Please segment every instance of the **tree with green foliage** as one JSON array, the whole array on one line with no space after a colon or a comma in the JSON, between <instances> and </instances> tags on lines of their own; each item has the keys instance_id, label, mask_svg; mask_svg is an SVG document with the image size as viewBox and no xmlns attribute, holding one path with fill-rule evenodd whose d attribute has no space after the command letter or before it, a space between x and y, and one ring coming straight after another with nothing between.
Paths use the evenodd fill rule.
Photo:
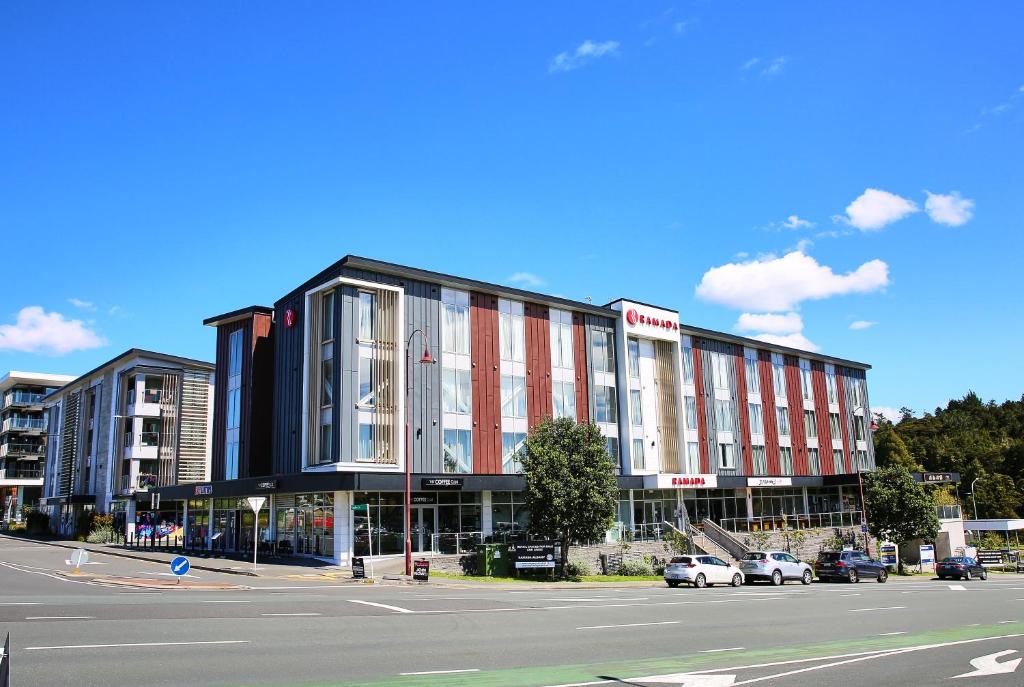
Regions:
<instances>
[{"instance_id":1,"label":"tree with green foliage","mask_svg":"<svg viewBox=\"0 0 1024 687\"><path fill-rule=\"evenodd\" d=\"M562 570L566 570L570 545L574 541L591 541L601 539L614 522L617 507L618 489L614 463L606 451L606 439L595 424L578 424L569 418L549 419L537 424L528 437L521 462L526 483L526 502L530 511L530 531L540 536L559 540L561 544Z\"/></svg>"},{"instance_id":2,"label":"tree with green foliage","mask_svg":"<svg viewBox=\"0 0 1024 687\"><path fill-rule=\"evenodd\" d=\"M921 484L915 481L909 470L899 465L891 465L863 475L866 506L870 534L881 540L889 540L899 544L915 539L934 540L939 530L939 524L933 500Z\"/></svg>"},{"instance_id":3,"label":"tree with green foliage","mask_svg":"<svg viewBox=\"0 0 1024 687\"><path fill-rule=\"evenodd\" d=\"M878 421L878 428L873 434L876 462L879 467L883 467L891 465L899 465L910 471L922 471L921 467L913 458L904 442L896 431L894 424L880 415Z\"/></svg>"}]
</instances>

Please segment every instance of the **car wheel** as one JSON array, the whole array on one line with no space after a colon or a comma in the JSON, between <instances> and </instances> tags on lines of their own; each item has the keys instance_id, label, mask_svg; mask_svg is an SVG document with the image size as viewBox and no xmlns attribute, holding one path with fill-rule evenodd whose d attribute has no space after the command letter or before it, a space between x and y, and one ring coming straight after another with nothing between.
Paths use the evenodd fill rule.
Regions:
<instances>
[{"instance_id":1,"label":"car wheel","mask_svg":"<svg viewBox=\"0 0 1024 687\"><path fill-rule=\"evenodd\" d=\"M805 585L811 585L813 576L811 570L805 570L802 577L802 583Z\"/></svg>"},{"instance_id":2,"label":"car wheel","mask_svg":"<svg viewBox=\"0 0 1024 687\"><path fill-rule=\"evenodd\" d=\"M972 574L970 570L969 570L964 573L963 579L966 581L971 581L972 579Z\"/></svg>"},{"instance_id":3,"label":"car wheel","mask_svg":"<svg viewBox=\"0 0 1024 687\"><path fill-rule=\"evenodd\" d=\"M944 575L938 575L938 579L941 581L945 580L946 578L946 576Z\"/></svg>"},{"instance_id":4,"label":"car wheel","mask_svg":"<svg viewBox=\"0 0 1024 687\"><path fill-rule=\"evenodd\" d=\"M988 575L987 572L988 571L982 571L984 572L980 573L980 579L983 581L987 580Z\"/></svg>"},{"instance_id":5,"label":"car wheel","mask_svg":"<svg viewBox=\"0 0 1024 687\"><path fill-rule=\"evenodd\" d=\"M670 588L674 588L678 587L679 583L678 581L667 581L667 583Z\"/></svg>"},{"instance_id":6,"label":"car wheel","mask_svg":"<svg viewBox=\"0 0 1024 687\"><path fill-rule=\"evenodd\" d=\"M695 577L694 585L698 588L705 588L707 585L706 577L702 572Z\"/></svg>"},{"instance_id":7,"label":"car wheel","mask_svg":"<svg viewBox=\"0 0 1024 687\"><path fill-rule=\"evenodd\" d=\"M778 586L783 584L783 577L781 571L776 570L772 572L771 580L773 585Z\"/></svg>"},{"instance_id":8,"label":"car wheel","mask_svg":"<svg viewBox=\"0 0 1024 687\"><path fill-rule=\"evenodd\" d=\"M877 576L877 583L885 583L887 580L888 572L882 569Z\"/></svg>"},{"instance_id":9,"label":"car wheel","mask_svg":"<svg viewBox=\"0 0 1024 687\"><path fill-rule=\"evenodd\" d=\"M740 587L742 583L742 578L740 574L736 572L732 579L732 587Z\"/></svg>"},{"instance_id":10,"label":"car wheel","mask_svg":"<svg viewBox=\"0 0 1024 687\"><path fill-rule=\"evenodd\" d=\"M851 583L859 583L859 578L858 573L854 570L850 570L848 576L848 581Z\"/></svg>"}]
</instances>

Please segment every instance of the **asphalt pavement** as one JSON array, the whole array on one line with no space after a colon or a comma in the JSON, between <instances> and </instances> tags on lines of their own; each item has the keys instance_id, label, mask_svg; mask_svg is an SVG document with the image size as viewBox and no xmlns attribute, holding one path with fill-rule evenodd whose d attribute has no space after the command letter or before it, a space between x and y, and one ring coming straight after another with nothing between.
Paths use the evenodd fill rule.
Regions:
<instances>
[{"instance_id":1,"label":"asphalt pavement","mask_svg":"<svg viewBox=\"0 0 1024 687\"><path fill-rule=\"evenodd\" d=\"M166 565L95 554L79 576L70 576L69 551L26 541L0 539L0 630L11 633L11 662L15 685L409 685L662 685L788 685L909 684L1024 685L1024 584L1024 576L1003 575L962 583L915 578L863 583L668 589L662 586L586 589L501 586L363 585L314 574L259 579L195 570L191 589L149 588L143 581L167 582ZM133 586L113 583L121 577L143 582Z\"/></svg>"}]
</instances>

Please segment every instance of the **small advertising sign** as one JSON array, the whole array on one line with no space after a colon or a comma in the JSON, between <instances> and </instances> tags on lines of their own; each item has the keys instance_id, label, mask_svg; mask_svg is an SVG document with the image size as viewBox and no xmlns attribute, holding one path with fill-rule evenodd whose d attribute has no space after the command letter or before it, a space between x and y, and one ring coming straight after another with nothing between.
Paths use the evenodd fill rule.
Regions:
<instances>
[{"instance_id":1,"label":"small advertising sign","mask_svg":"<svg viewBox=\"0 0 1024 687\"><path fill-rule=\"evenodd\" d=\"M427 560L416 560L413 564L413 579L416 581L420 581L424 582L428 581L429 575L430 562Z\"/></svg>"},{"instance_id":2,"label":"small advertising sign","mask_svg":"<svg viewBox=\"0 0 1024 687\"><path fill-rule=\"evenodd\" d=\"M934 545L928 544L920 545L920 561L922 568L926 566L934 566L935 560L935 554Z\"/></svg>"},{"instance_id":3,"label":"small advertising sign","mask_svg":"<svg viewBox=\"0 0 1024 687\"><path fill-rule=\"evenodd\" d=\"M516 543L512 545L516 569L555 569L555 541L535 541L533 542Z\"/></svg>"},{"instance_id":4,"label":"small advertising sign","mask_svg":"<svg viewBox=\"0 0 1024 687\"><path fill-rule=\"evenodd\" d=\"M896 544L890 543L882 543L880 546L880 557L882 565L891 566L896 566L898 563L897 552L897 548Z\"/></svg>"},{"instance_id":5,"label":"small advertising sign","mask_svg":"<svg viewBox=\"0 0 1024 687\"><path fill-rule=\"evenodd\" d=\"M365 579L365 569L363 557L352 557L352 571L354 579Z\"/></svg>"},{"instance_id":6,"label":"small advertising sign","mask_svg":"<svg viewBox=\"0 0 1024 687\"><path fill-rule=\"evenodd\" d=\"M460 477L442 477L440 478L425 478L421 479L421 490L461 490L463 487L464 479Z\"/></svg>"},{"instance_id":7,"label":"small advertising sign","mask_svg":"<svg viewBox=\"0 0 1024 687\"><path fill-rule=\"evenodd\" d=\"M978 549L976 557L979 563L984 566L999 566L1003 564L1003 552L999 550L988 550Z\"/></svg>"}]
</instances>

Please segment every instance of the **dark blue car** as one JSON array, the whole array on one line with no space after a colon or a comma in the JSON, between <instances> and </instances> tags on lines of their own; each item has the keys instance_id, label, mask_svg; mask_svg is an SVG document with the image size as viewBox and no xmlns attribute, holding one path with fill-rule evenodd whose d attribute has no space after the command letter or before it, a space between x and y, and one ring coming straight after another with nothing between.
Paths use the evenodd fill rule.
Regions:
<instances>
[{"instance_id":1,"label":"dark blue car","mask_svg":"<svg viewBox=\"0 0 1024 687\"><path fill-rule=\"evenodd\" d=\"M987 580L987 570L973 558L969 557L946 557L936 564L936 571L937 577L941 580L948 578L952 578L970 580L974 577L978 577L982 580Z\"/></svg>"},{"instance_id":2,"label":"dark blue car","mask_svg":"<svg viewBox=\"0 0 1024 687\"><path fill-rule=\"evenodd\" d=\"M881 563L872 559L862 551L848 550L850 551L824 551L820 553L815 564L815 572L820 581L844 580L853 583L858 582L862 579L874 579L880 583L886 582L888 575L886 567Z\"/></svg>"}]
</instances>

